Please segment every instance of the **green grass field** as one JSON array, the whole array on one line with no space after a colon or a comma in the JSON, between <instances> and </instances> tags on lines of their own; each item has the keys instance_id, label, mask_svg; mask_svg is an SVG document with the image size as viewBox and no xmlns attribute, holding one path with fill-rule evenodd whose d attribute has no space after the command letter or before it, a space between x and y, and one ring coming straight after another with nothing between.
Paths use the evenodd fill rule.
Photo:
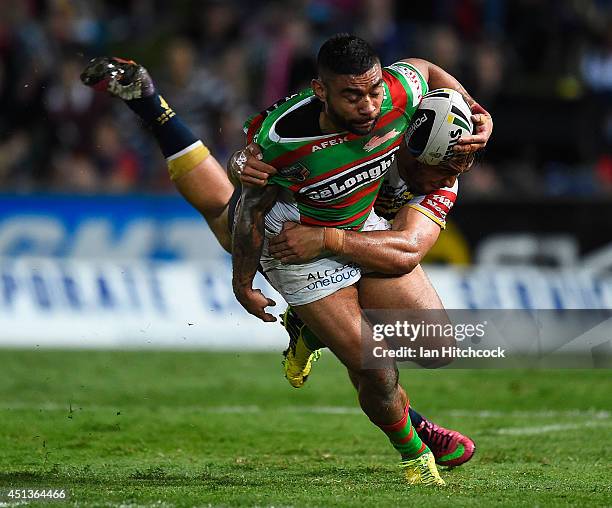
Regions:
<instances>
[{"instance_id":1,"label":"green grass field","mask_svg":"<svg viewBox=\"0 0 612 508\"><path fill-rule=\"evenodd\" d=\"M612 377L610 371L438 371L404 370L401 376L416 409L440 423L466 432L477 441L477 454L468 465L441 473L449 485L447 489L409 488L403 483L395 454L385 438L357 409L355 396L343 370L327 350L305 389L292 389L280 375L280 355L219 353L14 351L0 350L0 489L4 496L9 488L66 488L70 497L63 505L94 506L377 506L612 506L612 415Z\"/></svg>"}]
</instances>

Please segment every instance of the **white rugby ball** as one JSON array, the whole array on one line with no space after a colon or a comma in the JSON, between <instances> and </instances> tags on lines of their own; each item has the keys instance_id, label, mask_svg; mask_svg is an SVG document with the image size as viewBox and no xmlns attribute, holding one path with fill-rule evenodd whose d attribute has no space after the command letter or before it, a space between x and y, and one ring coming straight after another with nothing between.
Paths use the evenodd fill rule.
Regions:
<instances>
[{"instance_id":1,"label":"white rugby ball","mask_svg":"<svg viewBox=\"0 0 612 508\"><path fill-rule=\"evenodd\" d=\"M421 162L428 165L438 165L447 161L455 154L452 149L462 136L471 134L473 130L473 124L471 120L471 110L460 93L452 89L442 88L433 90L424 95L417 109L405 134L406 143L411 153Z\"/></svg>"}]
</instances>

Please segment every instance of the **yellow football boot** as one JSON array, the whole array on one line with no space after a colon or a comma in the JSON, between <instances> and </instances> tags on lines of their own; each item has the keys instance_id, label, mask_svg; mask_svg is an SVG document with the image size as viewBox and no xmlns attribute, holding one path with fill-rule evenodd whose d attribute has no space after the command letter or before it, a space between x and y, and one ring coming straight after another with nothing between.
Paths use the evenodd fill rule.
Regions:
<instances>
[{"instance_id":1,"label":"yellow football boot","mask_svg":"<svg viewBox=\"0 0 612 508\"><path fill-rule=\"evenodd\" d=\"M306 345L303 335L305 325L292 309L289 306L282 316L282 323L289 335L289 346L284 352L283 369L286 378L293 387L298 388L302 387L306 381L312 369L312 363L318 360L320 356L320 350L313 351Z\"/></svg>"},{"instance_id":2,"label":"yellow football boot","mask_svg":"<svg viewBox=\"0 0 612 508\"><path fill-rule=\"evenodd\" d=\"M432 452L427 452L416 458L408 460L402 461L400 465L404 470L407 481L411 485L425 485L444 486L446 485L445 481L441 478L437 469L434 456Z\"/></svg>"}]
</instances>

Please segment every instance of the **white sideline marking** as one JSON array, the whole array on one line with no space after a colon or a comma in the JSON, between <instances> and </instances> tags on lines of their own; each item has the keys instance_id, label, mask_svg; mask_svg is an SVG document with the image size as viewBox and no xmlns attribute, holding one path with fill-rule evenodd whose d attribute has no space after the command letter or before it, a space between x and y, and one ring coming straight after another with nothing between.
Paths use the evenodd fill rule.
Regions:
<instances>
[{"instance_id":1,"label":"white sideline marking","mask_svg":"<svg viewBox=\"0 0 612 508\"><path fill-rule=\"evenodd\" d=\"M162 501L158 501L151 504L136 504L132 503L128 504L112 504L109 506L115 506L119 508L147 508L158 507L165 508L172 508L176 505L170 504Z\"/></svg>"},{"instance_id":2,"label":"white sideline marking","mask_svg":"<svg viewBox=\"0 0 612 508\"><path fill-rule=\"evenodd\" d=\"M169 406L155 406L154 410L184 410L214 414L253 414L267 412L301 413L339 415L359 415L363 414L360 408L356 406L300 406L296 405L265 408L255 405L217 406L203 406L195 405ZM600 420L606 420L611 418L611 413L607 411L583 410L574 409L564 410L535 410L531 411L519 410L514 411L482 410L473 411L465 409L451 410L434 412L452 417L485 419L494 418L551 418L584 416ZM69 411L69 403L61 403L51 402L35 404L16 401L8 403L0 403L0 411L25 410ZM131 406L121 405L107 405L83 404L72 401L72 410L76 412L90 410L95 411L116 411L129 412ZM150 407L138 405L134 408L142 410ZM426 416L429 412L423 411ZM153 405L149 408L153 410Z\"/></svg>"},{"instance_id":3,"label":"white sideline marking","mask_svg":"<svg viewBox=\"0 0 612 508\"><path fill-rule=\"evenodd\" d=\"M544 434L552 432L582 429L586 427L592 428L595 427L608 427L612 426L612 422L585 422L578 424L556 424L527 427L514 427L497 429L495 433L505 435L514 435L518 436L523 435L533 435Z\"/></svg>"},{"instance_id":4,"label":"white sideline marking","mask_svg":"<svg viewBox=\"0 0 612 508\"><path fill-rule=\"evenodd\" d=\"M249 414L261 412L262 410L261 408L255 405L250 405L246 406L218 406L214 407L190 406L179 406L178 409L182 407L186 407L190 410L206 412L207 413L230 414L245 413Z\"/></svg>"},{"instance_id":5,"label":"white sideline marking","mask_svg":"<svg viewBox=\"0 0 612 508\"><path fill-rule=\"evenodd\" d=\"M585 416L598 419L607 419L611 417L611 412L603 410L588 410L571 409L567 410L517 410L509 411L487 410L472 411L468 410L453 410L445 411L444 414L455 417L475 417L484 419L487 418L528 418L530 417L545 418L570 417Z\"/></svg>"},{"instance_id":6,"label":"white sideline marking","mask_svg":"<svg viewBox=\"0 0 612 508\"><path fill-rule=\"evenodd\" d=\"M278 409L282 411L301 413L302 412L318 414L340 414L344 415L349 414L361 415L363 414L362 410L358 407L330 406L288 406Z\"/></svg>"}]
</instances>

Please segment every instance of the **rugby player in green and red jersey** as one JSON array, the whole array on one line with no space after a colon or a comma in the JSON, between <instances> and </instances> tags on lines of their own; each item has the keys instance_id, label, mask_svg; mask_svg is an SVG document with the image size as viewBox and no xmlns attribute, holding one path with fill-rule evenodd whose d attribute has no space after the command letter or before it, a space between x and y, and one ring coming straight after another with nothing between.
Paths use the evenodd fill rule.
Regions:
<instances>
[{"instance_id":1,"label":"rugby player in green and red jersey","mask_svg":"<svg viewBox=\"0 0 612 508\"><path fill-rule=\"evenodd\" d=\"M228 221L227 212L233 188L214 159L200 141L196 139L180 121L166 103L154 91L151 81L142 67L130 62L108 59L102 59L93 62L83 74L84 82L99 89L104 89L125 99L128 106L132 109L151 126L168 161L169 171L178 189L205 217L222 245L228 247ZM407 477L411 483L442 483L426 445L421 444L408 419L407 399L397 383L397 373L393 368L371 374L362 371L353 359L343 354L341 339L331 333L334 340L333 349L349 368L352 377L359 389L362 405L373 421L389 434L390 438L406 460ZM485 144L490 131L483 134L479 133L464 140L464 148L471 150ZM359 118L355 125L357 130L365 131L373 128L378 116L375 106L370 112L369 120ZM373 151L379 146L378 141L382 138L381 144L397 148L396 140L381 135L368 146L366 142L361 144L362 151L374 144ZM259 312L265 314L263 307L269 302L261 293L249 290L249 298L260 296L264 300ZM364 174L363 179L385 169L382 163L376 168ZM365 81L367 85L381 70L377 62L374 71ZM362 310L352 304L353 318L359 319ZM250 209L249 202L250 198L247 193L242 205L243 212ZM326 327L322 326L320 336L328 337ZM349 303L354 294L342 296L344 301ZM331 104L331 98L322 97L322 104ZM254 230L254 236L261 235L262 230ZM358 79L353 81L359 86L364 84ZM259 206L261 199L250 202ZM434 74L442 71L432 67ZM450 85L447 81L437 86ZM400 125L405 120L399 120L396 125ZM308 306L302 305L299 312Z\"/></svg>"},{"instance_id":2,"label":"rugby player in green and red jersey","mask_svg":"<svg viewBox=\"0 0 612 508\"><path fill-rule=\"evenodd\" d=\"M312 88L285 101L264 115L250 132L252 141L261 146L264 161L278 169L264 188L244 187L233 232L233 286L236 297L248 311L268 322L275 318L264 310L272 302L251 286L260 262L267 277L313 333L342 361L358 391L360 406L371 421L385 432L401 455L409 483L444 485L437 471L432 454L419 438L408 418L408 397L398 382L398 372L395 365L375 369L365 368L362 359L362 344L372 342L372 330L361 308L399 308L406 308L404 296L412 291L411 280L420 274L418 270L398 277L361 277L361 270L347 259L333 253L344 249L346 231L374 231L387 229L387 224L371 210L383 178L394 162L403 139L403 134L427 86L463 89L455 79L437 67L421 60L408 60L383 68L366 41L350 36L340 36L328 40L321 49L318 60L319 79L313 80ZM305 263L283 263L270 253L270 240L281 233L285 221L324 227L326 253ZM421 295L413 300L429 309L441 305L434 290L429 299Z\"/></svg>"}]
</instances>

